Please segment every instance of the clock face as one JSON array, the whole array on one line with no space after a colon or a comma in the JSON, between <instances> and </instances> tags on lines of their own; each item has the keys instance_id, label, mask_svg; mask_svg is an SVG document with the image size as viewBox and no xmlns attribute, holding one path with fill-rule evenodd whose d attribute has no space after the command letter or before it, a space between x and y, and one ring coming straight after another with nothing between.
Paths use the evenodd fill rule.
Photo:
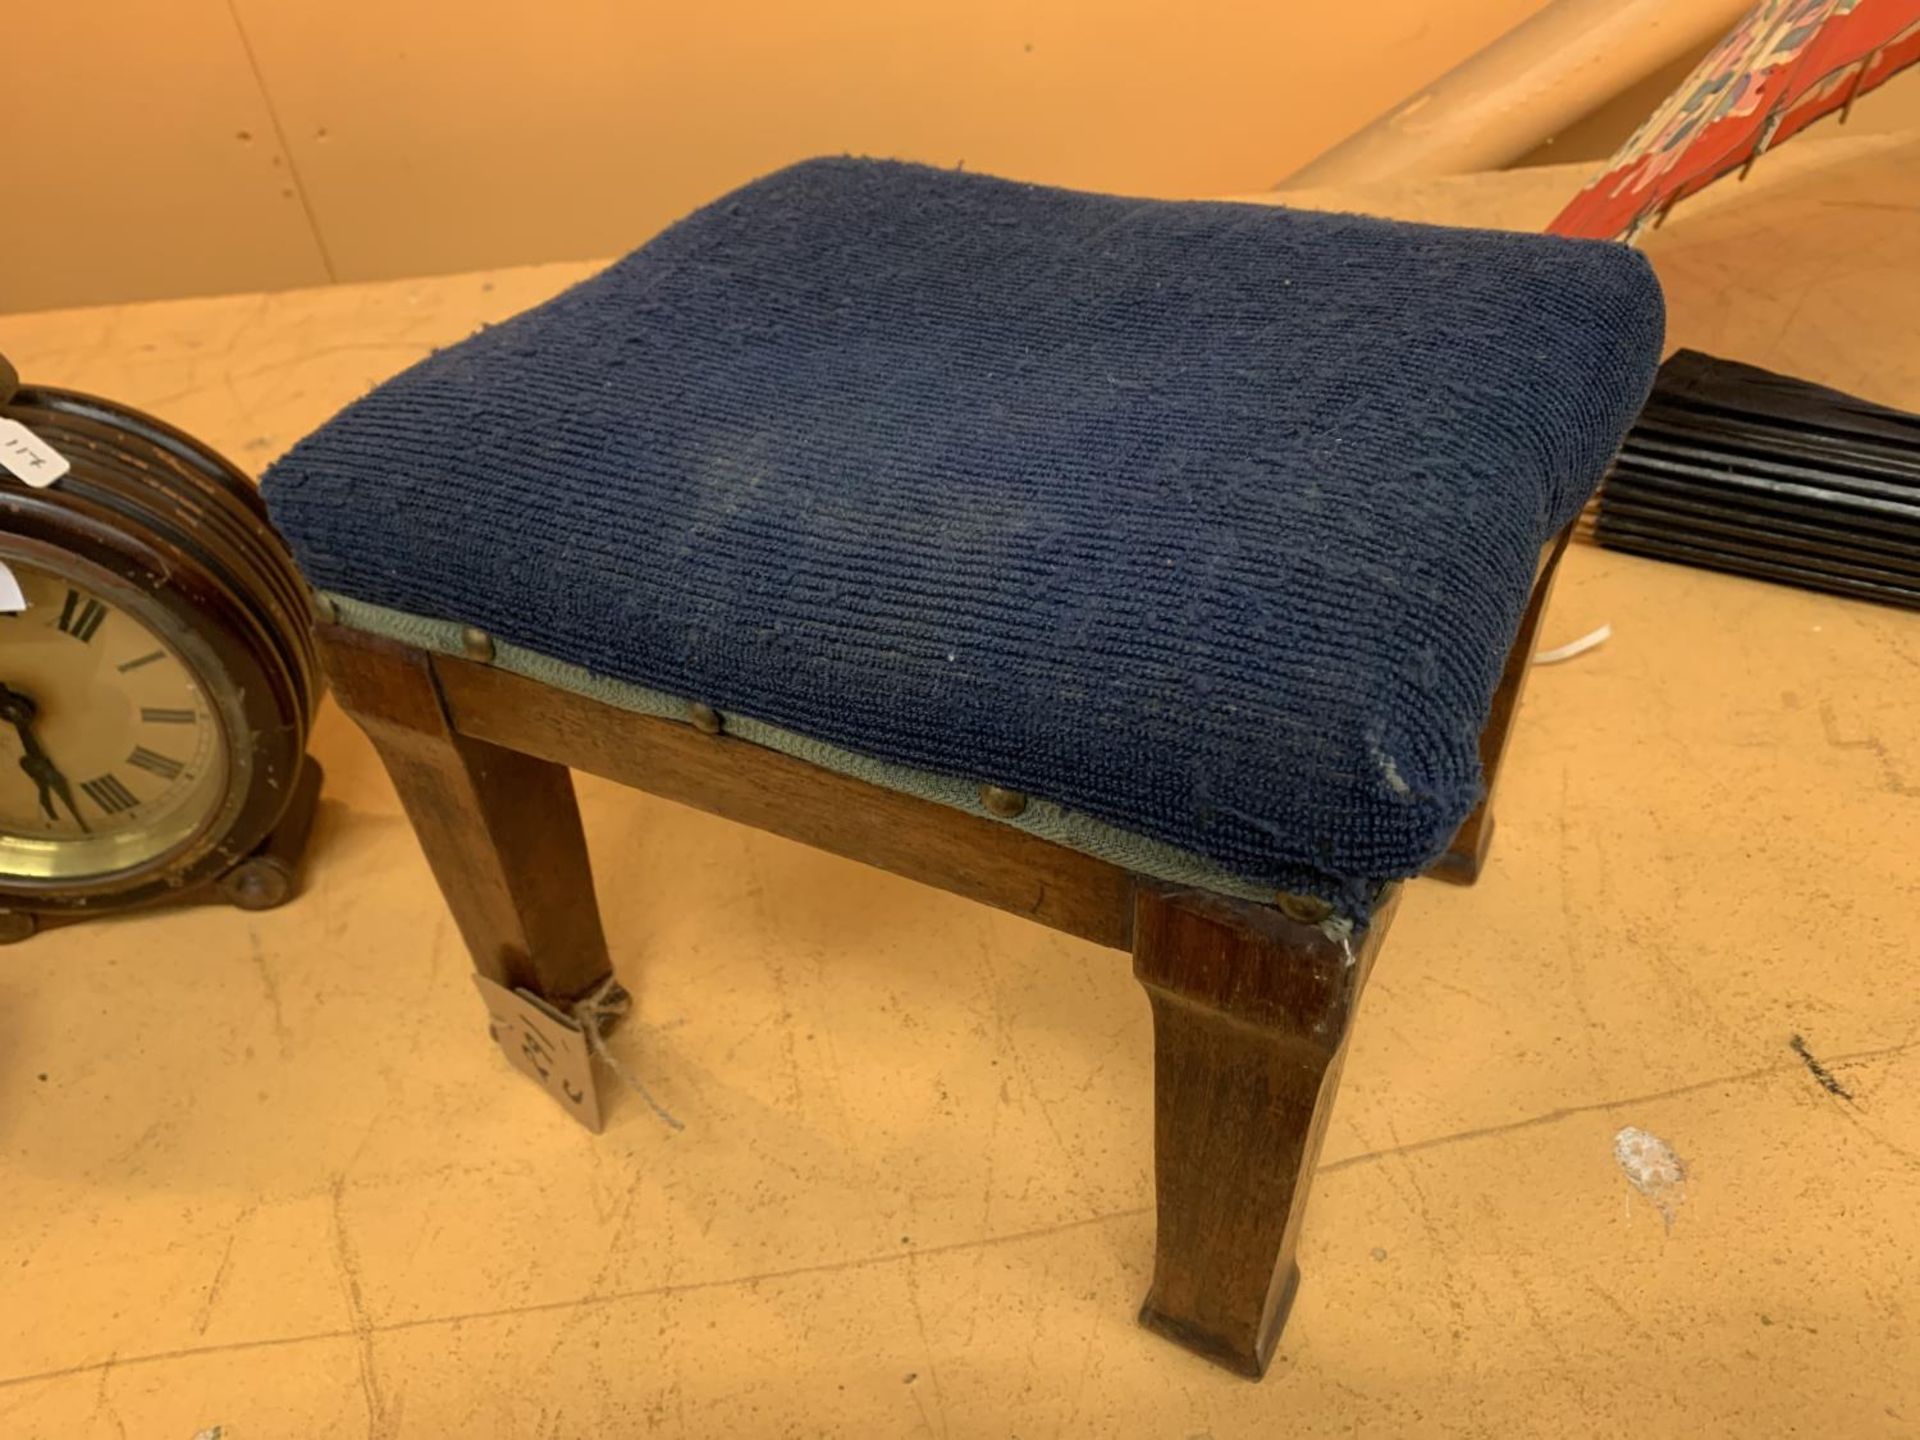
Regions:
<instances>
[{"instance_id":1,"label":"clock face","mask_svg":"<svg viewBox=\"0 0 1920 1440\"><path fill-rule=\"evenodd\" d=\"M32 562L6 559L28 604L22 613L0 615L0 879L70 883L159 862L193 840L220 809L228 788L228 748L220 714L207 681L163 632L155 612L139 613L132 597L114 596Z\"/></svg>"}]
</instances>

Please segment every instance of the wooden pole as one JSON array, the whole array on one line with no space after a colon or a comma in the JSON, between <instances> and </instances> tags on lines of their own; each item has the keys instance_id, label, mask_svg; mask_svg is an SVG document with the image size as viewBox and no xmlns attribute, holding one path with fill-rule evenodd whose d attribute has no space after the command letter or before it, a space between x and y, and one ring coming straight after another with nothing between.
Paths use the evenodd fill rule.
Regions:
<instances>
[{"instance_id":1,"label":"wooden pole","mask_svg":"<svg viewBox=\"0 0 1920 1440\"><path fill-rule=\"evenodd\" d=\"M1725 34L1751 6L1751 0L1554 0L1522 24L1398 106L1283 180L1279 188L1346 185L1387 179L1464 173L1503 167L1661 67Z\"/></svg>"}]
</instances>

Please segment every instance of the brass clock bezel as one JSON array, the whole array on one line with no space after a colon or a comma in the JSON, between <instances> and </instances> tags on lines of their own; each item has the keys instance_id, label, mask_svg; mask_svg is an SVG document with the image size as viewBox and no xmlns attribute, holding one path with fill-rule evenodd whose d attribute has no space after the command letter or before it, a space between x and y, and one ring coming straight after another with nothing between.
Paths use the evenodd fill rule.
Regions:
<instances>
[{"instance_id":1,"label":"brass clock bezel","mask_svg":"<svg viewBox=\"0 0 1920 1440\"><path fill-rule=\"evenodd\" d=\"M26 424L73 461L70 473L44 491L0 479L0 552L73 579L153 626L197 673L225 733L226 792L203 825L163 855L109 874L69 879L0 874L0 910L67 916L135 908L175 897L212 883L246 859L272 832L295 792L318 694L306 593L247 478L212 451L160 421L95 397L44 387L23 387L0 411Z\"/></svg>"}]
</instances>

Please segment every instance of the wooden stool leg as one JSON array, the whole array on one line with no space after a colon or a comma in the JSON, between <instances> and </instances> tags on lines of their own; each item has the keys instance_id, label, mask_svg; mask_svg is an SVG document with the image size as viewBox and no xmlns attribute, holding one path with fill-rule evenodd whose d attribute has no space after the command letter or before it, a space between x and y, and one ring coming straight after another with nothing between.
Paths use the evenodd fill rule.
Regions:
<instances>
[{"instance_id":1,"label":"wooden stool leg","mask_svg":"<svg viewBox=\"0 0 1920 1440\"><path fill-rule=\"evenodd\" d=\"M480 974L511 987L518 985L561 1006L589 992L611 972L570 772L564 766L454 733L447 717L430 654L335 625L318 630L322 662L339 702L370 736L389 773Z\"/></svg>"},{"instance_id":2,"label":"wooden stool leg","mask_svg":"<svg viewBox=\"0 0 1920 1440\"><path fill-rule=\"evenodd\" d=\"M1398 894L1386 893L1369 931L1346 946L1271 909L1210 894L1140 885L1135 912L1134 969L1152 1004L1155 1039L1157 1242L1154 1279L1140 1315L1142 1324L1243 1375L1262 1376L1282 1328L1298 1281L1295 1252L1301 1219L1334 1095L1354 1008Z\"/></svg>"},{"instance_id":3,"label":"wooden stool leg","mask_svg":"<svg viewBox=\"0 0 1920 1440\"><path fill-rule=\"evenodd\" d=\"M1495 784L1538 643L1540 629L1558 567L1572 533L1571 527L1561 532L1547 548L1538 571L1528 605L1502 673L1479 744L1479 756L1486 794L1462 824L1445 851L1425 872L1429 877L1463 885L1475 883L1483 867L1494 829L1492 801Z\"/></svg>"},{"instance_id":4,"label":"wooden stool leg","mask_svg":"<svg viewBox=\"0 0 1920 1440\"><path fill-rule=\"evenodd\" d=\"M1481 801L1462 824L1444 853L1429 866L1425 873L1427 877L1459 885L1470 885L1476 882L1485 864L1494 829L1494 819L1490 802L1491 773L1488 773L1489 795Z\"/></svg>"}]
</instances>

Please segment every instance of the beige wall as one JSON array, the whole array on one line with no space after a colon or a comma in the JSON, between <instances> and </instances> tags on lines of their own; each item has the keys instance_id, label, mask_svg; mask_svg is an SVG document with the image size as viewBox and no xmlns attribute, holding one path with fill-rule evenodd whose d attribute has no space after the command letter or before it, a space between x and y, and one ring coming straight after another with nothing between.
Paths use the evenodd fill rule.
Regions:
<instances>
[{"instance_id":1,"label":"beige wall","mask_svg":"<svg viewBox=\"0 0 1920 1440\"><path fill-rule=\"evenodd\" d=\"M302 285L619 252L716 192L806 154L847 151L895 155L1071 185L1169 196L1260 190L1524 18L1541 0L1375 0L1345 5L1198 0L724 0L671 5L631 0L463 0L83 0L22 4L6 14L9 83L5 172L12 204L0 235L0 312L108 300Z\"/></svg>"}]
</instances>

